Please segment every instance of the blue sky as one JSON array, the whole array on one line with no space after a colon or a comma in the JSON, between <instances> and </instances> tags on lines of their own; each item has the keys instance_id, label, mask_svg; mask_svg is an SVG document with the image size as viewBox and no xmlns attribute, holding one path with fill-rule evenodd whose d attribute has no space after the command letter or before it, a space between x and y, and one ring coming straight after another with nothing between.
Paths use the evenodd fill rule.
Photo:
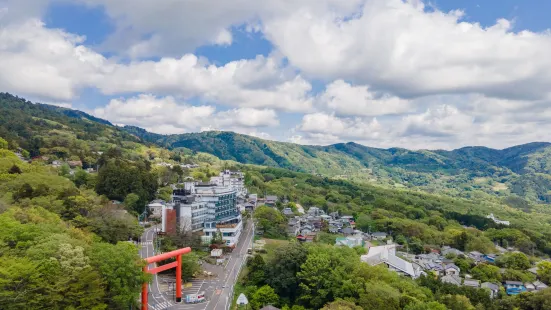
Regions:
<instances>
[{"instance_id":1,"label":"blue sky","mask_svg":"<svg viewBox=\"0 0 551 310\"><path fill-rule=\"evenodd\" d=\"M266 138L308 144L326 144L351 141L379 147L440 148L448 149L474 144L500 148L533 141L549 141L551 61L546 59L551 50L550 21L551 2L531 0L446 1L396 0L307 0L281 5L281 1L267 0L261 4L254 0L226 1L219 0L170 2L107 0L0 0L0 8L9 13L1 25L7 45L1 47L0 89L34 100L81 109L119 124L137 125L159 133L176 133L215 129L234 131Z\"/></svg>"}]
</instances>

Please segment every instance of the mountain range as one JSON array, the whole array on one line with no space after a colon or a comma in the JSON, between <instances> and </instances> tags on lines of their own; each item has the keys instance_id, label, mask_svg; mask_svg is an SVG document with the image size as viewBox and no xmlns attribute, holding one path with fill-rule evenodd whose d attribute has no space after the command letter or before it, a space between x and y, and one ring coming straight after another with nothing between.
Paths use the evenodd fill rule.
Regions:
<instances>
[{"instance_id":1,"label":"mountain range","mask_svg":"<svg viewBox=\"0 0 551 310\"><path fill-rule=\"evenodd\" d=\"M295 171L316 174L332 178L374 183L379 185L400 188L411 188L469 198L481 196L493 199L500 199L516 207L525 207L528 202L551 203L551 143L535 142L499 150L479 146L466 147L450 151L442 150L409 150L401 148L379 149L351 142L322 146L311 146L267 140L231 132L213 131L173 135L159 135L134 126L117 127L107 121L83 112L44 104L34 104L21 98L0 92L0 136L16 141L33 155L40 154L40 144L37 138L48 139L48 130L59 128L86 128L86 138L103 142L127 141L142 142L172 149L187 149L192 151L209 153L223 160L233 160L241 163L283 168Z\"/></svg>"}]
</instances>

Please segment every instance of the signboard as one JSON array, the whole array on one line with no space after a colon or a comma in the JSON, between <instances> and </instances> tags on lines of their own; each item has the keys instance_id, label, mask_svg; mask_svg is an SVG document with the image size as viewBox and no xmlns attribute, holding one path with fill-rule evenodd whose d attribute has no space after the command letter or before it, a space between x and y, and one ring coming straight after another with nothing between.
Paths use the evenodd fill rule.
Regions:
<instances>
[{"instance_id":1,"label":"signboard","mask_svg":"<svg viewBox=\"0 0 551 310\"><path fill-rule=\"evenodd\" d=\"M241 293L238 298L236 303L239 305L246 305L248 304L248 300L244 294L242 293Z\"/></svg>"}]
</instances>

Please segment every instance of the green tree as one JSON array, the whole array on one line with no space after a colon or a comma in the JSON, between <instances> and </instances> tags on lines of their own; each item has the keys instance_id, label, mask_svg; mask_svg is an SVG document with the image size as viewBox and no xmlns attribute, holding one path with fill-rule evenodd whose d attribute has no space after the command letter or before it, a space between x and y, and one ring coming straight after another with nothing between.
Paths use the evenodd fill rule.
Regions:
<instances>
[{"instance_id":1,"label":"green tree","mask_svg":"<svg viewBox=\"0 0 551 310\"><path fill-rule=\"evenodd\" d=\"M549 285L551 285L551 262L547 261L543 261L537 264L537 273L539 278L545 283Z\"/></svg>"},{"instance_id":2,"label":"green tree","mask_svg":"<svg viewBox=\"0 0 551 310\"><path fill-rule=\"evenodd\" d=\"M496 259L496 264L501 267L519 270L524 270L529 269L531 265L530 261L527 256L523 253L519 252L513 252L511 253L507 253L500 256Z\"/></svg>"},{"instance_id":3,"label":"green tree","mask_svg":"<svg viewBox=\"0 0 551 310\"><path fill-rule=\"evenodd\" d=\"M322 309L323 310L362 310L362 307L358 306L355 303L351 302L340 299L335 301L334 301L325 305Z\"/></svg>"},{"instance_id":4,"label":"green tree","mask_svg":"<svg viewBox=\"0 0 551 310\"><path fill-rule=\"evenodd\" d=\"M86 186L88 186L91 178L89 173L82 169L77 169L73 177L73 181L77 187Z\"/></svg>"},{"instance_id":5,"label":"green tree","mask_svg":"<svg viewBox=\"0 0 551 310\"><path fill-rule=\"evenodd\" d=\"M306 260L308 253L305 247L295 241L275 250L272 258L268 261L265 269L266 275L266 282L275 290L277 294L285 298L288 298L293 301L296 299L298 293L299 281L297 274L301 271L301 266Z\"/></svg>"},{"instance_id":6,"label":"green tree","mask_svg":"<svg viewBox=\"0 0 551 310\"><path fill-rule=\"evenodd\" d=\"M133 244L126 242L120 242L115 245L100 243L94 244L89 254L91 260L90 264L97 269L105 280L106 290L107 294L105 300L109 307L115 309L126 309L131 305L135 304L140 294L140 290L142 283L149 280L149 276L145 275L141 269L144 264L138 257L138 253L136 248Z\"/></svg>"},{"instance_id":7,"label":"green tree","mask_svg":"<svg viewBox=\"0 0 551 310\"><path fill-rule=\"evenodd\" d=\"M127 210L133 211L139 213L141 213L142 206L139 205L140 199L140 198L137 194L133 193L129 193L125 198L123 202L124 205Z\"/></svg>"},{"instance_id":8,"label":"green tree","mask_svg":"<svg viewBox=\"0 0 551 310\"><path fill-rule=\"evenodd\" d=\"M267 305L277 305L279 301L279 297L270 286L266 285L258 289L252 296L251 305L253 309L259 309Z\"/></svg>"},{"instance_id":9,"label":"green tree","mask_svg":"<svg viewBox=\"0 0 551 310\"><path fill-rule=\"evenodd\" d=\"M247 265L249 273L248 278L248 285L253 285L257 286L265 284L266 278L265 273L266 265L261 255L257 254L247 260Z\"/></svg>"},{"instance_id":10,"label":"green tree","mask_svg":"<svg viewBox=\"0 0 551 310\"><path fill-rule=\"evenodd\" d=\"M264 206L259 206L255 211L254 216L258 224L258 228L263 230L265 235L272 238L280 238L286 236L286 221L282 213L275 209L270 207Z\"/></svg>"},{"instance_id":11,"label":"green tree","mask_svg":"<svg viewBox=\"0 0 551 310\"><path fill-rule=\"evenodd\" d=\"M496 282L500 283L502 279L500 268L492 265L486 264L479 264L470 270L471 273L474 278L479 280L482 282Z\"/></svg>"},{"instance_id":12,"label":"green tree","mask_svg":"<svg viewBox=\"0 0 551 310\"><path fill-rule=\"evenodd\" d=\"M413 303L408 305L403 309L406 310L447 310L447 307L439 302L433 301L434 302L422 303Z\"/></svg>"},{"instance_id":13,"label":"green tree","mask_svg":"<svg viewBox=\"0 0 551 310\"><path fill-rule=\"evenodd\" d=\"M356 227L365 232L367 232L370 227L372 228L373 226L373 222L372 218L368 215L364 213L360 213L356 221Z\"/></svg>"},{"instance_id":14,"label":"green tree","mask_svg":"<svg viewBox=\"0 0 551 310\"><path fill-rule=\"evenodd\" d=\"M440 300L440 302L444 304L449 310L475 310L475 307L473 306L472 305L467 297L462 295L453 295L447 294L449 295L442 296Z\"/></svg>"},{"instance_id":15,"label":"green tree","mask_svg":"<svg viewBox=\"0 0 551 310\"><path fill-rule=\"evenodd\" d=\"M0 138L0 149L8 149L8 142L4 139L1 137Z\"/></svg>"}]
</instances>

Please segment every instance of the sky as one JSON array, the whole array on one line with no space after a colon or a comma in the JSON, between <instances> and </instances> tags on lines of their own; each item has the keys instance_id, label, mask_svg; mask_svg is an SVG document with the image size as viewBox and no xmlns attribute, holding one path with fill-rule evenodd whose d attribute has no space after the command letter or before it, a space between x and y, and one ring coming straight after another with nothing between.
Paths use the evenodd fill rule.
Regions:
<instances>
[{"instance_id":1,"label":"sky","mask_svg":"<svg viewBox=\"0 0 551 310\"><path fill-rule=\"evenodd\" d=\"M299 0L0 0L0 89L33 101L78 109L118 124L139 126L155 133L169 134L215 130L226 130L279 141L323 145L350 141L374 147L401 147L413 149L449 149L477 145L500 148L536 141L551 141L551 2L538 0Z\"/></svg>"}]
</instances>

